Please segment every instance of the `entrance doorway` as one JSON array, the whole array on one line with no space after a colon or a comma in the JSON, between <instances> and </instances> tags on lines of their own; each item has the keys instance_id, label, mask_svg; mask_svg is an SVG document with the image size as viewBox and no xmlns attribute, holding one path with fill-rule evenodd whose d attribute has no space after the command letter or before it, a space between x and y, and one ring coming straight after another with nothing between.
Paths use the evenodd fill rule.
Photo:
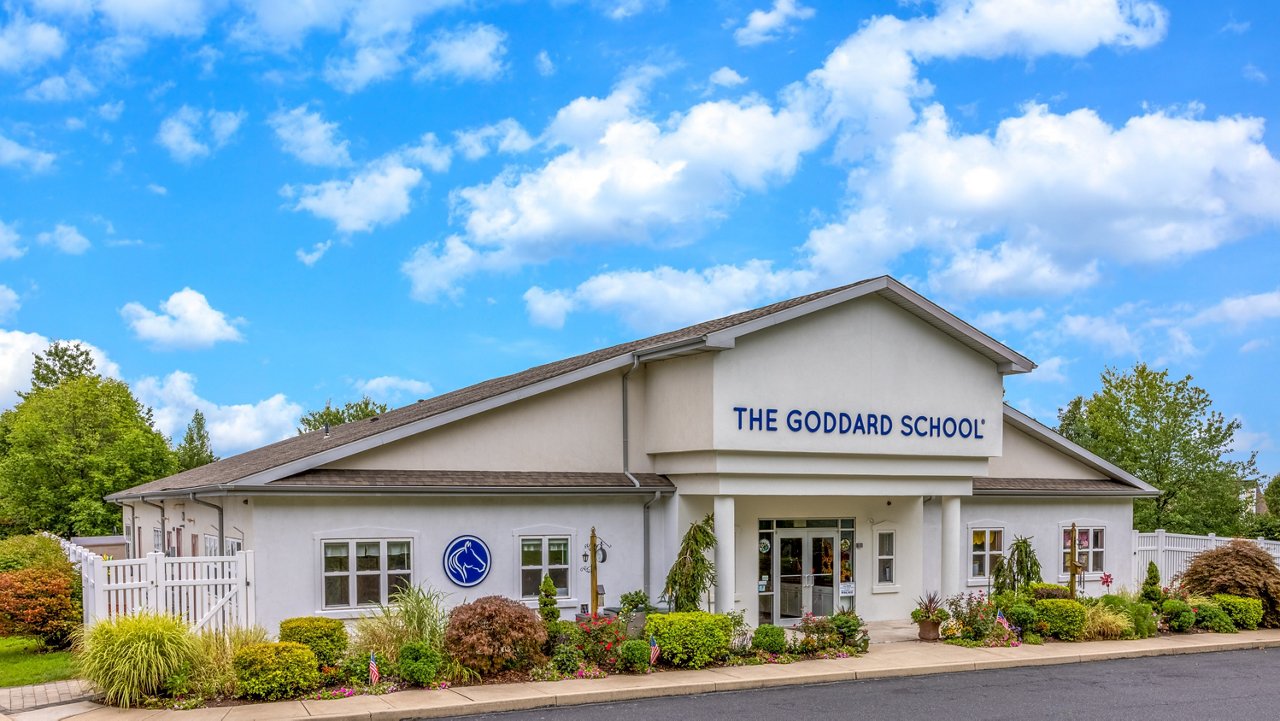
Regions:
<instances>
[{"instance_id":1,"label":"entrance doorway","mask_svg":"<svg viewBox=\"0 0 1280 721\"><path fill-rule=\"evenodd\" d=\"M842 609L852 609L854 604L853 561L854 521L850 518L840 519L787 519L759 521L759 554L757 587L759 610L758 622L790 627L799 622L805 615L828 616Z\"/></svg>"}]
</instances>

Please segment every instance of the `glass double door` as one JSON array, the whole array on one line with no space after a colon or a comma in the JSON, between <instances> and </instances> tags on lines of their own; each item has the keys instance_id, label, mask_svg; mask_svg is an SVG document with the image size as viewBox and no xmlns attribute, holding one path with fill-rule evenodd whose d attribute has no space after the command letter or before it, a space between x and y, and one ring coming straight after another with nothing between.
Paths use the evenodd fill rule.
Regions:
<instances>
[{"instance_id":1,"label":"glass double door","mask_svg":"<svg viewBox=\"0 0 1280 721\"><path fill-rule=\"evenodd\" d=\"M838 545L838 531L834 529L777 529L776 576L778 580L779 604L778 625L790 625L799 621L807 612L820 617L834 614L836 600Z\"/></svg>"}]
</instances>

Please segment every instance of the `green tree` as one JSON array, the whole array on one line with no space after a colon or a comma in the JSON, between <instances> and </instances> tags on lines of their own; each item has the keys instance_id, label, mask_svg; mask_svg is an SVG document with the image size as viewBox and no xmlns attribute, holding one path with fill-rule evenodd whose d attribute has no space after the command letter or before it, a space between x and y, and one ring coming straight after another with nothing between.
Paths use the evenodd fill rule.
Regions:
<instances>
[{"instance_id":1,"label":"green tree","mask_svg":"<svg viewBox=\"0 0 1280 721\"><path fill-rule=\"evenodd\" d=\"M213 453L204 415L201 411L197 409L187 427L182 441L175 449L175 456L178 472L185 471L219 460L218 456Z\"/></svg>"},{"instance_id":2,"label":"green tree","mask_svg":"<svg viewBox=\"0 0 1280 721\"><path fill-rule=\"evenodd\" d=\"M326 426L332 427L345 423L380 415L388 410L388 404L375 402L367 394L358 401L348 402L340 408L334 408L328 400L323 409L310 411L302 416L297 431L299 435L307 432L319 430Z\"/></svg>"},{"instance_id":3,"label":"green tree","mask_svg":"<svg viewBox=\"0 0 1280 721\"><path fill-rule=\"evenodd\" d=\"M1267 484L1263 491L1263 497L1266 507L1267 513L1274 516L1280 516L1280 473L1277 473Z\"/></svg>"},{"instance_id":4,"label":"green tree","mask_svg":"<svg viewBox=\"0 0 1280 721\"><path fill-rule=\"evenodd\" d=\"M663 594L667 599L672 611L684 612L701 610L702 598L707 597L716 580L716 570L714 562L708 555L716 545L714 530L714 515L709 513L701 520L690 525L683 538L675 560L666 577Z\"/></svg>"},{"instance_id":5,"label":"green tree","mask_svg":"<svg viewBox=\"0 0 1280 721\"><path fill-rule=\"evenodd\" d=\"M31 391L27 393L19 392L19 397L24 399L33 392L43 389L52 388L66 380L88 376L96 375L96 367L88 349L78 342L56 341L42 353L34 355Z\"/></svg>"},{"instance_id":6,"label":"green tree","mask_svg":"<svg viewBox=\"0 0 1280 721\"><path fill-rule=\"evenodd\" d=\"M92 375L61 379L55 386L35 388L19 405L0 416L0 514L13 532L47 530L60 535L94 535L120 532L120 511L102 500L105 495L173 473L174 460L165 437L154 429L150 412L135 399L125 383Z\"/></svg>"},{"instance_id":7,"label":"green tree","mask_svg":"<svg viewBox=\"0 0 1280 721\"><path fill-rule=\"evenodd\" d=\"M1241 489L1255 482L1257 474L1254 456L1240 462L1228 459L1240 423L1212 409L1212 400L1205 390L1193 385L1191 376L1172 381L1167 370L1157 372L1141 362L1125 373L1108 367L1101 376L1102 388L1087 399L1076 398L1059 412L1059 432L1160 490L1159 498L1135 500L1134 528L1149 531L1160 527L1173 532L1230 534L1238 530L1242 519Z\"/></svg>"}]
</instances>

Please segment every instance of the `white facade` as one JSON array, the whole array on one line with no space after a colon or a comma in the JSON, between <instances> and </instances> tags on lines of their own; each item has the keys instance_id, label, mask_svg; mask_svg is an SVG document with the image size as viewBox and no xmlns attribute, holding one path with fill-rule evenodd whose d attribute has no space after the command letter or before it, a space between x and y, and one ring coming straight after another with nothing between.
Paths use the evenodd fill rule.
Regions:
<instances>
[{"instance_id":1,"label":"white facade","mask_svg":"<svg viewBox=\"0 0 1280 721\"><path fill-rule=\"evenodd\" d=\"M561 587L561 609L578 609L590 599L584 549L592 526L609 546L599 577L610 606L625 592L645 587L656 600L685 528L715 511L719 580L712 603L717 610L743 609L752 622L790 623L802 614L852 606L868 620L904 619L924 591L956 592L985 587L990 560L1016 536L1031 536L1048 582L1062 581L1062 533L1074 523L1088 532L1091 590L1107 572L1117 585L1130 585L1131 499L1152 489L1002 405L1004 374L1029 370L1030 363L888 279L700 332L687 340L622 351L625 356L523 387L518 394L492 396L420 422L422 430L375 435L288 465L236 479L233 461L217 484L185 490L158 482L117 495L145 553L161 523L154 503L166 506L165 535L216 532L216 511L190 496L223 507L225 535L258 552L258 612L266 627L293 615L357 616L398 582L424 583L451 593L452 603L492 594L521 598L535 574L551 571ZM446 574L445 548L464 535L474 536L489 546L488 575L477 585L459 588ZM548 477L590 473L625 479L624 473L662 475L644 487L579 480L559 484ZM464 480L438 481L445 471L468 472ZM972 548L976 536L1001 548Z\"/></svg>"}]
</instances>

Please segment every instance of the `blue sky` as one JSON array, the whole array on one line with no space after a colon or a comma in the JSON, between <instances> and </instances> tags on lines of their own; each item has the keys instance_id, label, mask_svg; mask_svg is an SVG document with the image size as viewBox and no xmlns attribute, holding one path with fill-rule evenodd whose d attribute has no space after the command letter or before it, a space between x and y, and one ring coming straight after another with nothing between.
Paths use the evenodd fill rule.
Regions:
<instances>
[{"instance_id":1,"label":"blue sky","mask_svg":"<svg viewBox=\"0 0 1280 721\"><path fill-rule=\"evenodd\" d=\"M1048 423L1070 397L1095 391L1102 368L1142 361L1195 377L1225 414L1241 419L1240 448L1258 450L1263 471L1280 472L1280 416L1274 371L1280 366L1280 163L1275 160L1280 13L1273 2L1013 1L865 2L600 0L579 2L147 0L4 0L0 19L0 398L28 385L30 354L56 338L91 343L106 370L130 382L167 433L179 432L196 407L210 417L216 451L228 455L290 434L301 411L369 394L396 405L593 348L887 272L1037 361L1039 371L1007 381L1007 400Z\"/></svg>"}]
</instances>

